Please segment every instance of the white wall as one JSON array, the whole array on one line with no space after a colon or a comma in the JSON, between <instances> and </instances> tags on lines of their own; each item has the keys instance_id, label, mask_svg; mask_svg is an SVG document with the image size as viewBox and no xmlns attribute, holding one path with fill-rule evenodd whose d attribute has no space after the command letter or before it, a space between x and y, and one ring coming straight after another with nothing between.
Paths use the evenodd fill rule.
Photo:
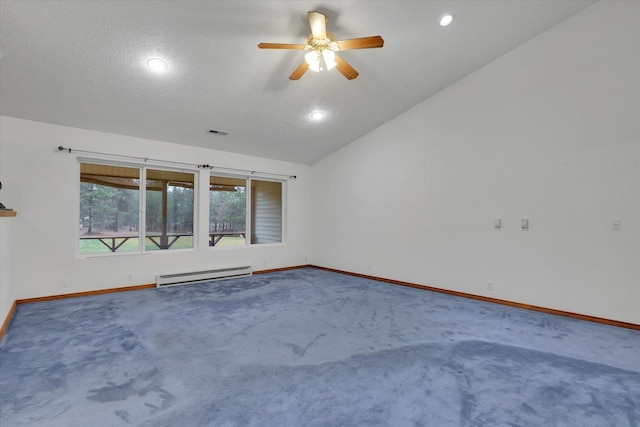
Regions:
<instances>
[{"instance_id":1,"label":"white wall","mask_svg":"<svg viewBox=\"0 0 640 427\"><path fill-rule=\"evenodd\" d=\"M313 166L312 205L312 259L314 264L524 303L640 324L640 25L640 2L606 2L593 6L502 57ZM622 219L621 231L611 231L611 218ZM503 217L504 230L493 230L494 217ZM530 231L519 229L522 216L530 218ZM494 282L494 291L487 291L487 281Z\"/></svg>"},{"instance_id":2,"label":"white wall","mask_svg":"<svg viewBox=\"0 0 640 427\"><path fill-rule=\"evenodd\" d=\"M154 283L156 274L240 265L252 265L255 271L304 264L308 251L310 166L265 159L118 135L53 125L2 116L0 120L0 141L2 157L3 202L18 211L18 217L12 218L11 261L11 290L15 299L19 299L143 284ZM204 234L197 250L184 252L164 251L154 254L99 257L80 259L76 257L78 214L79 168L76 155L57 151L59 145L78 149L198 164L203 163L226 167L295 175L299 178L286 182L286 243L236 248L209 248ZM206 222L208 207L203 202L198 210ZM207 186L209 174L203 173L199 184ZM5 288L3 277L0 289Z\"/></svg>"}]
</instances>

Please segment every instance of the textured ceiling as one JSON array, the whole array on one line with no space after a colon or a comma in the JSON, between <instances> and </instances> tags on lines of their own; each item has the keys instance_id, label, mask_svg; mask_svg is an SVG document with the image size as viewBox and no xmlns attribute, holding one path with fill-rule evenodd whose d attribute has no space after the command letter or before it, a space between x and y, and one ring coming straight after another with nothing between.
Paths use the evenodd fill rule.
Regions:
<instances>
[{"instance_id":1,"label":"textured ceiling","mask_svg":"<svg viewBox=\"0 0 640 427\"><path fill-rule=\"evenodd\" d=\"M592 4L592 0L356 1L14 1L0 0L0 114L51 123L297 162L311 164L344 146L491 61ZM307 72L298 82L287 78L302 60L303 51L258 50L258 42L304 43L309 32L306 11L321 11L329 17L328 28L339 40L380 34L385 40L384 48L347 51L341 54L361 75L350 82L335 70L322 73ZM154 74L145 67L146 59L157 55L170 64L165 74ZM438 25L439 17L446 12L454 13L455 22L445 29ZM315 123L308 115L318 108L327 112L323 120ZM227 136L208 133L209 128L228 132Z\"/></svg>"}]
</instances>

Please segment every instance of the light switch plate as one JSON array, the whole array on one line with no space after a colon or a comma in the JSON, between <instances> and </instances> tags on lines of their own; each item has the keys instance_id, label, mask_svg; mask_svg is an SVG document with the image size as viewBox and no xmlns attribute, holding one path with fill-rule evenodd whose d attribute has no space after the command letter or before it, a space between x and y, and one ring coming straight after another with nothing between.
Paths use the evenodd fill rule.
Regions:
<instances>
[{"instance_id":1,"label":"light switch plate","mask_svg":"<svg viewBox=\"0 0 640 427\"><path fill-rule=\"evenodd\" d=\"M521 221L521 229L524 230L528 230L529 228L529 219L527 218L522 218Z\"/></svg>"}]
</instances>

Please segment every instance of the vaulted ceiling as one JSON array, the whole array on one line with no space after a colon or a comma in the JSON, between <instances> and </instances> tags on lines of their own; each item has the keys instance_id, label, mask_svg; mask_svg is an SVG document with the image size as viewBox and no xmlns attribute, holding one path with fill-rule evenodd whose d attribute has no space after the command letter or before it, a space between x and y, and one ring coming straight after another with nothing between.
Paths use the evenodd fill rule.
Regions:
<instances>
[{"instance_id":1,"label":"vaulted ceiling","mask_svg":"<svg viewBox=\"0 0 640 427\"><path fill-rule=\"evenodd\" d=\"M1 0L0 5L0 114L26 119L295 162L311 164L346 145L483 66L592 4L593 0L360 1L25 1ZM314 10L326 14L329 20L328 28L339 40L380 34L385 41L384 48L345 51L340 54L361 74L350 82L335 70L317 73L308 71L298 82L287 79L303 58L304 52L292 50L259 50L259 42L305 43L310 30L306 12ZM145 64L150 57L161 57L169 66L164 73L153 73ZM454 14L454 24L442 28L438 21L444 13ZM309 117L316 109L326 112L324 118L316 121Z\"/></svg>"}]
</instances>

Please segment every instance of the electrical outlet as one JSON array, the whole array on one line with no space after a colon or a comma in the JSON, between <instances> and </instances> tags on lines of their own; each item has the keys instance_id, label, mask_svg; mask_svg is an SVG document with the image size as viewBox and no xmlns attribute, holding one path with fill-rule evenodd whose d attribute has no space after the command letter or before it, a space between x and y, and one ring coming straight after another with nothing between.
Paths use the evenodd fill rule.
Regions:
<instances>
[{"instance_id":1,"label":"electrical outlet","mask_svg":"<svg viewBox=\"0 0 640 427\"><path fill-rule=\"evenodd\" d=\"M133 280L133 276L130 272L128 275L127 273L127 280L128 282L132 282Z\"/></svg>"},{"instance_id":2,"label":"electrical outlet","mask_svg":"<svg viewBox=\"0 0 640 427\"><path fill-rule=\"evenodd\" d=\"M502 227L502 219L500 218L494 218L494 228L497 229L501 229Z\"/></svg>"},{"instance_id":3,"label":"electrical outlet","mask_svg":"<svg viewBox=\"0 0 640 427\"><path fill-rule=\"evenodd\" d=\"M524 230L528 230L529 228L529 219L527 218L522 218L521 221L521 229Z\"/></svg>"},{"instance_id":4,"label":"electrical outlet","mask_svg":"<svg viewBox=\"0 0 640 427\"><path fill-rule=\"evenodd\" d=\"M613 218L615 219L612 219L612 230L620 230L621 228L621 220L617 218Z\"/></svg>"},{"instance_id":5,"label":"electrical outlet","mask_svg":"<svg viewBox=\"0 0 640 427\"><path fill-rule=\"evenodd\" d=\"M69 285L69 279L67 278L62 278L60 281L60 287L63 288L67 288Z\"/></svg>"},{"instance_id":6,"label":"electrical outlet","mask_svg":"<svg viewBox=\"0 0 640 427\"><path fill-rule=\"evenodd\" d=\"M487 289L489 291L493 291L494 287L494 283L492 281L488 281L487 284L486 290Z\"/></svg>"},{"instance_id":7,"label":"electrical outlet","mask_svg":"<svg viewBox=\"0 0 640 427\"><path fill-rule=\"evenodd\" d=\"M372 265L370 264L368 264L368 271L372 271Z\"/></svg>"}]
</instances>

